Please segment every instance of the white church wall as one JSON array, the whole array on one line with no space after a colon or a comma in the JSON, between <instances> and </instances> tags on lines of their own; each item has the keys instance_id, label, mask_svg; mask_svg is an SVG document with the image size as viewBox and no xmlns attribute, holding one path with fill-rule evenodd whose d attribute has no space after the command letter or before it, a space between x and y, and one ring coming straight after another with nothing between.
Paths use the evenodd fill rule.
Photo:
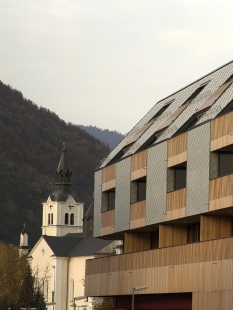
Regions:
<instances>
[{"instance_id":1,"label":"white church wall","mask_svg":"<svg viewBox=\"0 0 233 310\"><path fill-rule=\"evenodd\" d=\"M68 260L70 260L66 257L57 257L55 260L55 301L56 303L55 310L61 310L66 309L66 306L68 294L68 289L67 285L68 279L67 274L68 264Z\"/></svg>"},{"instance_id":2,"label":"white church wall","mask_svg":"<svg viewBox=\"0 0 233 310\"><path fill-rule=\"evenodd\" d=\"M67 310L71 310L74 308L72 307L71 306L72 302L70 300L70 294L72 290L72 281L70 280L73 280L73 286L74 288L73 293L74 297L83 296L84 296L84 288L85 268L85 263L87 259L89 259L94 258L89 256L86 257L82 256L80 257L74 257L70 258L68 270L68 279L69 277L68 286L68 290L69 294L67 304ZM92 308L91 304L91 300L90 297L87 303L86 300L77 300L75 305L79 306L86 305L86 310L91 310Z\"/></svg>"},{"instance_id":3,"label":"white church wall","mask_svg":"<svg viewBox=\"0 0 233 310\"><path fill-rule=\"evenodd\" d=\"M47 269L47 274L48 282L47 286L45 283L45 289L44 293L46 298L46 301L51 302L52 300L52 292L54 288L53 285L53 270L52 266L55 265L55 261L54 257L50 257L54 254L46 242L42 237L37 244L35 246L33 250L29 255L33 257L30 260L32 269L35 270L37 267L39 271L39 277L43 277L44 273Z\"/></svg>"}]
</instances>

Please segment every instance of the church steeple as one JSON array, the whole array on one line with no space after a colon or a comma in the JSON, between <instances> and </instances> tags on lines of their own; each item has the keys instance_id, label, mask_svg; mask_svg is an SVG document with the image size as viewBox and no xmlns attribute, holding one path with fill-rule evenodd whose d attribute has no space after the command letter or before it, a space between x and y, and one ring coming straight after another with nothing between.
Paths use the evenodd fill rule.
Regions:
<instances>
[{"instance_id":1,"label":"church steeple","mask_svg":"<svg viewBox=\"0 0 233 310\"><path fill-rule=\"evenodd\" d=\"M56 176L55 189L53 192L43 204L43 214L42 233L43 235L58 236L63 236L68 233L82 233L83 228L82 225L83 208L83 204L77 197L72 190L71 181L72 172L70 168L69 162L67 156L66 146L64 141L62 152L58 166L56 172Z\"/></svg>"},{"instance_id":2,"label":"church steeple","mask_svg":"<svg viewBox=\"0 0 233 310\"><path fill-rule=\"evenodd\" d=\"M24 222L23 227L23 229L20 235L20 240L19 251L19 255L25 255L29 252L28 243L28 234L26 232L25 228L26 224Z\"/></svg>"},{"instance_id":3,"label":"church steeple","mask_svg":"<svg viewBox=\"0 0 233 310\"><path fill-rule=\"evenodd\" d=\"M71 180L72 170L70 169L69 160L68 162L66 147L64 142L61 156L56 172L57 179L55 185L56 185L55 190L50 196L52 201L60 201L65 202L67 199L70 194L77 202L80 201L75 195L71 187Z\"/></svg>"},{"instance_id":4,"label":"church steeple","mask_svg":"<svg viewBox=\"0 0 233 310\"><path fill-rule=\"evenodd\" d=\"M64 184L71 185L71 178L72 172L70 168L66 152L65 141L63 144L62 154L56 171L57 179L56 185L59 184Z\"/></svg>"}]
</instances>

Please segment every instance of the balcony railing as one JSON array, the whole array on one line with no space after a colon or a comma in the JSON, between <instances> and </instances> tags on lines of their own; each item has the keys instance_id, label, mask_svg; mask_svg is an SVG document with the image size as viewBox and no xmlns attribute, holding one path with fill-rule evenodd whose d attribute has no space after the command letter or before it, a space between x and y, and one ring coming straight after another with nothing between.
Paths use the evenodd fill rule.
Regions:
<instances>
[{"instance_id":1,"label":"balcony railing","mask_svg":"<svg viewBox=\"0 0 233 310\"><path fill-rule=\"evenodd\" d=\"M102 296L127 295L132 293L132 288L139 285L147 285L148 287L146 294L161 293L190 292L212 291L233 290L232 272L233 270L233 237L201 242L196 243L158 249L113 256L109 257L87 260L86 264L85 293L86 296Z\"/></svg>"}]
</instances>

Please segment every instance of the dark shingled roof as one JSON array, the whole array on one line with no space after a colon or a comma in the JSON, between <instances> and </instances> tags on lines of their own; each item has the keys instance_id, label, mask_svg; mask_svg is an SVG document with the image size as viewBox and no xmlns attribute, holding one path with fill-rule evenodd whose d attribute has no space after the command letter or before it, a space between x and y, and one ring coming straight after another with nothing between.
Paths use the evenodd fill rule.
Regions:
<instances>
[{"instance_id":1,"label":"dark shingled roof","mask_svg":"<svg viewBox=\"0 0 233 310\"><path fill-rule=\"evenodd\" d=\"M50 236L44 235L43 237L53 252L55 256L63 256L67 257L74 256L82 256L93 255L99 251L107 245L113 241L109 240L103 240L97 239L93 237L84 238L83 239L82 234L69 234L67 235L62 237Z\"/></svg>"},{"instance_id":2,"label":"dark shingled roof","mask_svg":"<svg viewBox=\"0 0 233 310\"><path fill-rule=\"evenodd\" d=\"M66 202L68 198L69 194L70 195L74 198L76 202L81 202L81 200L76 196L72 190L71 186L67 185L65 185L59 184L61 185L56 184L56 187L54 191L50 196L51 200L54 201Z\"/></svg>"},{"instance_id":3,"label":"dark shingled roof","mask_svg":"<svg viewBox=\"0 0 233 310\"><path fill-rule=\"evenodd\" d=\"M91 216L93 219L94 215L94 198L92 198L91 202L83 218L84 221L84 219L88 220Z\"/></svg>"},{"instance_id":4,"label":"dark shingled roof","mask_svg":"<svg viewBox=\"0 0 233 310\"><path fill-rule=\"evenodd\" d=\"M70 256L84 256L93 255L99 251L112 242L112 240L103 240L92 237L85 237L87 238L83 238L81 242L71 251Z\"/></svg>"},{"instance_id":5,"label":"dark shingled roof","mask_svg":"<svg viewBox=\"0 0 233 310\"><path fill-rule=\"evenodd\" d=\"M53 252L55 256L69 256L69 254L82 239L82 237L78 237L62 236L64 237L48 236L47 235L43 236L44 239L47 243Z\"/></svg>"}]
</instances>

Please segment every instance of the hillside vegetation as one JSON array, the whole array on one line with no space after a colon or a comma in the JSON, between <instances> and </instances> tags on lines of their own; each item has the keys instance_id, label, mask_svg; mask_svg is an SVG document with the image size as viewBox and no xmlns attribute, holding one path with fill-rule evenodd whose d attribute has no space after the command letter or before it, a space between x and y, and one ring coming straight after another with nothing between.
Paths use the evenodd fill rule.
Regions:
<instances>
[{"instance_id":1,"label":"hillside vegetation","mask_svg":"<svg viewBox=\"0 0 233 310\"><path fill-rule=\"evenodd\" d=\"M94 137L98 139L106 144L108 144L111 149L112 149L123 139L124 135L116 131L111 131L107 129L102 129L95 126L89 126L79 125L79 127L83 129L87 132Z\"/></svg>"},{"instance_id":2,"label":"hillside vegetation","mask_svg":"<svg viewBox=\"0 0 233 310\"><path fill-rule=\"evenodd\" d=\"M109 148L77 126L72 124L68 124L62 120L54 113L44 108L40 107L23 97L22 93L9 87L0 82L0 176L1 180L0 185L0 240L15 244L19 244L19 236L22 229L22 224L26 222L26 229L29 235L29 241L32 246L36 242L41 234L42 203L54 189L55 183L55 172L61 155L62 143L65 136L66 144L67 154L73 174L72 181L74 191L79 198L87 204L91 198L93 190L93 185L94 171L99 162L110 150Z\"/></svg>"}]
</instances>

